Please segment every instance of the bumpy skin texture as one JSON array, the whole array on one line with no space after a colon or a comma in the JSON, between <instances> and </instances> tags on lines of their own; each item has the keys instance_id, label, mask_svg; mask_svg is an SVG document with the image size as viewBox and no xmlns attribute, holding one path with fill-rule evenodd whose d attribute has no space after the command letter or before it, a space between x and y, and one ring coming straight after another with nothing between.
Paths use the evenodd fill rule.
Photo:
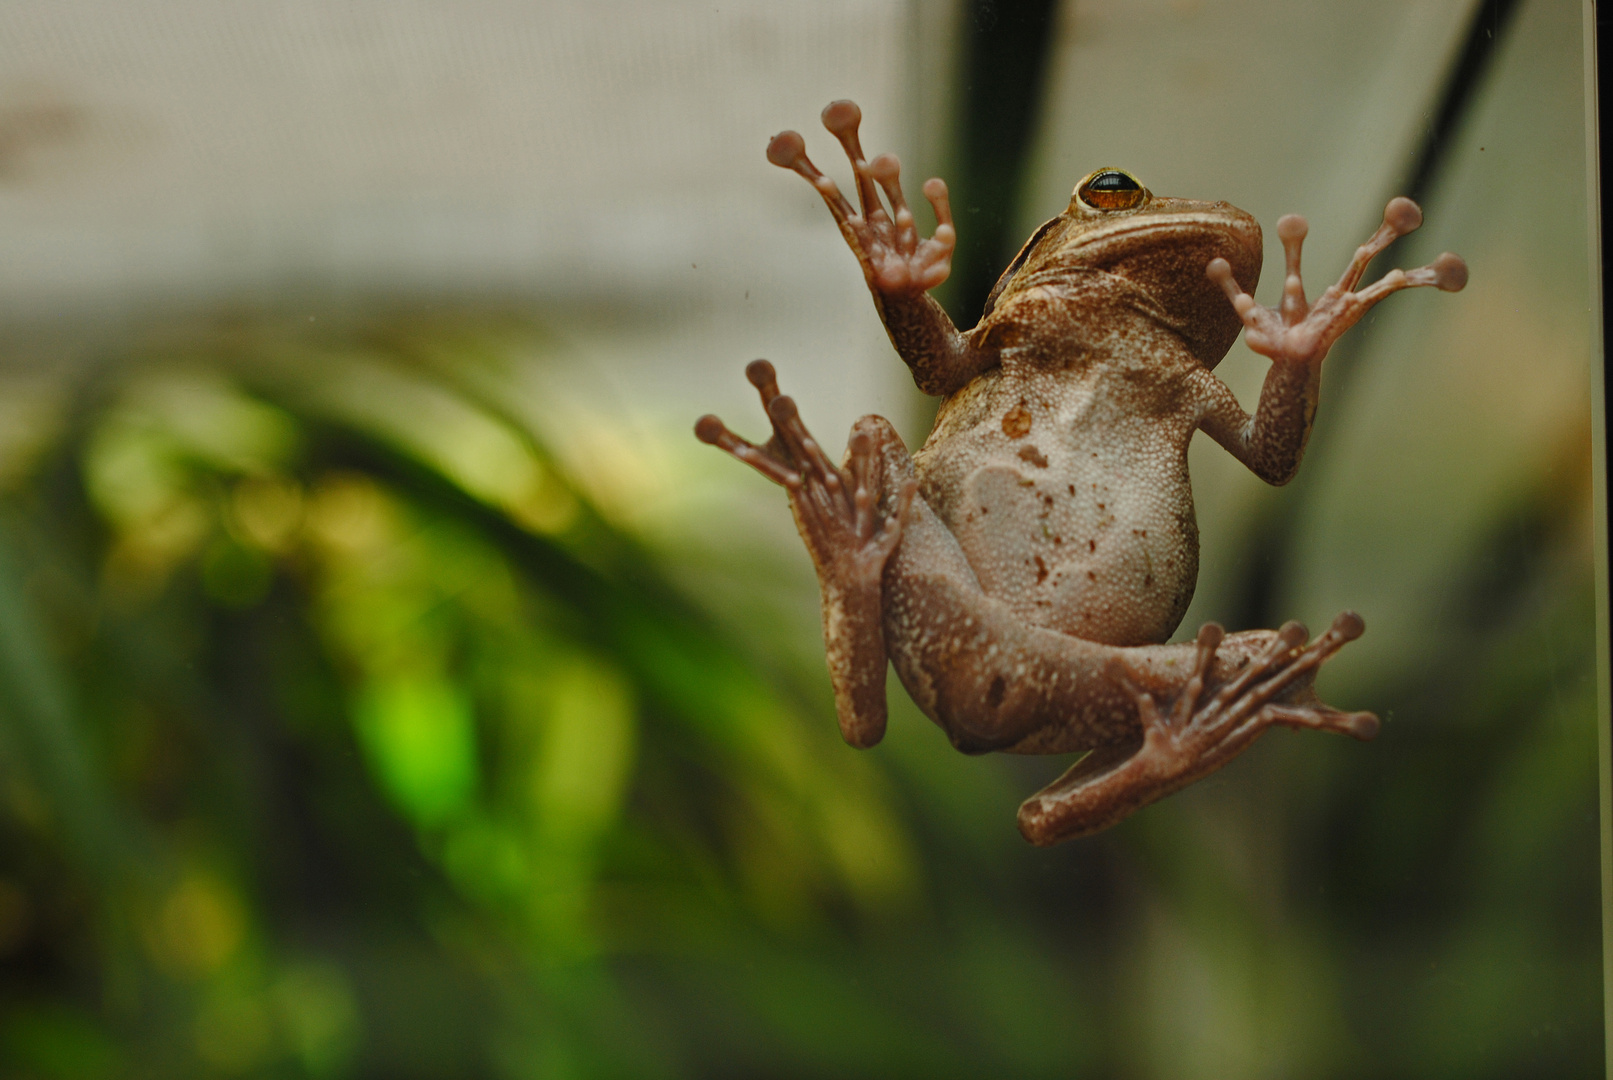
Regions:
<instances>
[{"instance_id":1,"label":"bumpy skin texture","mask_svg":"<svg viewBox=\"0 0 1613 1080\"><path fill-rule=\"evenodd\" d=\"M1455 255L1356 290L1369 259L1422 220L1411 201L1397 198L1338 283L1309 305L1298 273L1304 219L1286 216L1277 227L1288 257L1283 302L1272 312L1249 297L1261 267L1261 229L1249 215L1225 203L1155 197L1119 170L1099 170L1079 184L1066 212L1041 226L1003 274L978 325L963 334L924 292L945 279L955 237L943 182L924 185L939 224L933 237L921 241L902 196L894 157L862 158L856 105L835 101L823 113L856 172L857 208L806 158L802 137L787 131L769 145L769 159L806 177L821 194L859 261L893 344L923 390L944 396L932 434L911 457L890 424L876 415L858 421L842 465L829 461L762 360L747 369L774 426L767 444L752 446L708 415L696 432L784 486L821 581L826 648L843 736L856 747L876 744L885 729L884 678L887 658L915 701L964 753L1093 751L1020 809L1021 832L1040 845L1094 832L1223 765L1274 723L1373 737L1377 718L1324 706L1311 688L1317 667L1364 627L1348 612L1313 643L1299 624L1226 636L1212 623L1190 644L1166 645L1193 597L1199 547L1185 454L1194 431L1203 430L1266 481L1280 485L1295 475L1315 414L1322 361L1330 344L1382 296L1413 285L1461 289L1467 269ZM1252 417L1212 372L1240 331L1273 364Z\"/></svg>"}]
</instances>

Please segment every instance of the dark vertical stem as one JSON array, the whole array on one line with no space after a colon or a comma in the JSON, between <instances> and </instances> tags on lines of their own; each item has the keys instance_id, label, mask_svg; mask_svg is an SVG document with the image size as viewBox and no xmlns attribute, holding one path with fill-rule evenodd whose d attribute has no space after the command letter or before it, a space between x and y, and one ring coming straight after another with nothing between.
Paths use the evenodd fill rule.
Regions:
<instances>
[{"instance_id":1,"label":"dark vertical stem","mask_svg":"<svg viewBox=\"0 0 1613 1080\"><path fill-rule=\"evenodd\" d=\"M1475 11L1469 26L1463 48L1447 78L1438 108L1414 163L1402 188L1403 193L1419 202L1425 197L1445 160L1461 120L1467 113L1499 44L1512 25L1518 6L1517 0L1484 0Z\"/></svg>"},{"instance_id":2,"label":"dark vertical stem","mask_svg":"<svg viewBox=\"0 0 1613 1080\"><path fill-rule=\"evenodd\" d=\"M1046 68L1058 10L1057 0L967 0L962 13L967 22L962 32L958 135L950 184L959 231L959 246L945 299L950 314L961 328L974 325L992 286L1023 238L1009 234L1017 218L1015 210L1042 102Z\"/></svg>"}]
</instances>

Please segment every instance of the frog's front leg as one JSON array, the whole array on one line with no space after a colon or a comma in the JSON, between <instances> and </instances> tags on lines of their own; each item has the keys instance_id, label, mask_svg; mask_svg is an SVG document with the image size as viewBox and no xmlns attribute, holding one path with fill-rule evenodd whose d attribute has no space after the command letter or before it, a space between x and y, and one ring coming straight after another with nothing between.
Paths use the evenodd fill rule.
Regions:
<instances>
[{"instance_id":1,"label":"frog's front leg","mask_svg":"<svg viewBox=\"0 0 1613 1080\"><path fill-rule=\"evenodd\" d=\"M1319 701L1310 685L1317 668L1347 642L1360 636L1363 626L1360 616L1347 612L1337 617L1329 630L1307 647L1305 627L1290 621L1217 686L1210 678L1225 640L1218 624L1206 624L1197 637L1191 675L1175 690L1175 701L1162 712L1156 694L1128 669L1128 657L1121 655L1110 661L1109 674L1133 700L1141 726L1140 737L1122 745L1098 748L1020 807L1019 827L1034 844L1045 845L1103 830L1144 806L1183 788L1226 764L1272 726L1309 727L1371 740L1380 726L1373 714L1341 712ZM1245 643L1260 635L1236 635Z\"/></svg>"},{"instance_id":2,"label":"frog's front leg","mask_svg":"<svg viewBox=\"0 0 1613 1080\"><path fill-rule=\"evenodd\" d=\"M1429 286L1452 292L1463 289L1469 272L1461 257L1446 252L1429 265L1409 271L1395 269L1367 288L1356 290L1369 262L1396 239L1419 228L1423 213L1412 200L1400 196L1387 204L1382 224L1358 250L1341 278L1310 305L1306 299L1300 272L1301 248L1309 227L1303 217L1288 214L1277 222L1287 264L1282 298L1277 311L1261 306L1238 285L1226 260L1217 258L1206 267L1208 276L1223 287L1246 328L1245 341L1252 350L1273 360L1254 417L1245 413L1229 389L1207 370L1197 373L1205 398L1202 429L1269 483L1284 484L1296 473L1317 407L1322 362L1332 344L1380 300L1403 288Z\"/></svg>"},{"instance_id":3,"label":"frog's front leg","mask_svg":"<svg viewBox=\"0 0 1613 1080\"><path fill-rule=\"evenodd\" d=\"M852 206L831 178L820 172L807 156L802 135L790 130L775 136L767 148L768 161L804 176L823 198L861 266L881 318L898 353L909 366L920 389L929 394L948 395L997 362L994 351L975 347L970 335L960 333L942 308L926 292L947 280L956 239L946 185L939 177L928 180L922 189L939 222L932 238L921 240L900 186L900 163L894 154L883 154L870 161L865 160L858 135L862 112L853 101L834 101L822 111L823 124L839 140L852 165L860 208ZM880 188L891 206L888 211L880 200Z\"/></svg>"},{"instance_id":4,"label":"frog's front leg","mask_svg":"<svg viewBox=\"0 0 1613 1080\"><path fill-rule=\"evenodd\" d=\"M835 466L803 425L793 400L779 392L773 366L763 359L749 364L746 376L758 390L773 427L773 436L760 447L733 435L716 416L703 416L696 425L697 438L723 449L785 488L799 529L819 576L826 652L842 735L850 745L867 748L881 741L886 725L885 678L886 668L881 581L885 565L901 538L902 522L917 486L910 476L889 492L890 509L883 510L886 446L877 445L865 419L852 434L843 468Z\"/></svg>"}]
</instances>

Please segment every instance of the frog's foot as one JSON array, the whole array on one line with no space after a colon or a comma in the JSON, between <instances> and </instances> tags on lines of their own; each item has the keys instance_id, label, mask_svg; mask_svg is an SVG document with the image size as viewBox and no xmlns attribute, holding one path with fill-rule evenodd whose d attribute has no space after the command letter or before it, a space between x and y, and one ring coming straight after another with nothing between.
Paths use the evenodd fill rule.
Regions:
<instances>
[{"instance_id":1,"label":"frog's foot","mask_svg":"<svg viewBox=\"0 0 1613 1080\"><path fill-rule=\"evenodd\" d=\"M1310 685L1316 669L1346 643L1360 636L1365 628L1359 616L1347 611L1336 618L1328 631L1307 646L1307 630L1295 621L1277 631L1268 647L1212 690L1208 683L1223 632L1217 624L1206 624L1198 634L1193 670L1167 711L1162 712L1153 694L1140 687L1121 656L1112 661L1110 674L1135 702L1143 732L1140 741L1093 751L1054 783L1025 802L1018 813L1021 832L1035 844L1046 845L1106 829L1138 809L1180 789L1224 765L1273 725L1334 731L1367 741L1375 736L1380 722L1371 713L1343 713L1318 701Z\"/></svg>"},{"instance_id":2,"label":"frog's foot","mask_svg":"<svg viewBox=\"0 0 1613 1080\"><path fill-rule=\"evenodd\" d=\"M1359 320L1373 305L1392 293L1408 287L1431 286L1449 292L1461 291L1468 279L1466 263L1457 255L1444 252L1429 265L1408 271L1395 268L1371 286L1355 291L1370 261L1396 239L1417 229L1422 223L1422 210L1410 199L1398 196L1387 204L1382 224L1368 241L1359 247L1342 277L1311 305L1307 302L1300 273L1301 248L1309 226L1299 214L1281 217L1277 227L1286 255L1286 279L1278 312L1260 305L1237 285L1227 260L1217 258L1208 265L1207 275L1223 287L1246 328L1246 342L1252 350L1279 362L1319 364L1334 341Z\"/></svg>"},{"instance_id":3,"label":"frog's foot","mask_svg":"<svg viewBox=\"0 0 1613 1080\"><path fill-rule=\"evenodd\" d=\"M866 161L857 135L862 113L854 102L839 99L826 107L821 115L824 125L839 140L852 164L861 212L844 197L833 180L819 171L807 157L801 134L787 130L774 137L766 150L770 163L793 170L808 180L823 198L863 268L870 287L881 294L918 295L944 282L950 273L950 261L956 239L946 184L938 178L929 179L922 188L938 222L934 236L920 242L913 215L902 194L899 159L888 153ZM882 188L890 205L888 212L878 196Z\"/></svg>"},{"instance_id":4,"label":"frog's foot","mask_svg":"<svg viewBox=\"0 0 1613 1080\"><path fill-rule=\"evenodd\" d=\"M779 392L776 373L766 359L756 359L744 370L773 423L773 437L759 447L727 429L716 416L702 416L695 426L695 437L731 454L789 492L790 506L825 587L853 588L877 581L902 535L902 519L917 487L910 479L895 491L895 513L880 513L883 466L874 438L860 423L847 446L844 469L836 466L804 425L793 400Z\"/></svg>"},{"instance_id":5,"label":"frog's foot","mask_svg":"<svg viewBox=\"0 0 1613 1080\"><path fill-rule=\"evenodd\" d=\"M786 488L801 531L821 575L846 588L879 580L886 560L899 542L903 517L917 487L910 479L898 489L895 512L886 516L879 511L884 468L873 437L860 424L849 441L844 469L833 464L802 422L793 399L779 392L774 367L763 359L748 364L746 376L758 390L773 427L773 436L763 445L754 445L734 434L714 415L703 416L694 429L701 441L715 445Z\"/></svg>"}]
</instances>

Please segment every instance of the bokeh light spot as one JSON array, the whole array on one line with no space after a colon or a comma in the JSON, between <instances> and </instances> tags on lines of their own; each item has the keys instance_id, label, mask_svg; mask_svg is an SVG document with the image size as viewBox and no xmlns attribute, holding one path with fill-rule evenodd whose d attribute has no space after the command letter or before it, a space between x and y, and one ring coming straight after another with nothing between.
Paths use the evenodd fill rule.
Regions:
<instances>
[{"instance_id":1,"label":"bokeh light spot","mask_svg":"<svg viewBox=\"0 0 1613 1080\"><path fill-rule=\"evenodd\" d=\"M475 791L478 771L472 709L462 692L444 679L427 675L410 675L373 680L360 694L356 711L358 731L373 771L389 798L419 825L439 825L463 808Z\"/></svg>"}]
</instances>

